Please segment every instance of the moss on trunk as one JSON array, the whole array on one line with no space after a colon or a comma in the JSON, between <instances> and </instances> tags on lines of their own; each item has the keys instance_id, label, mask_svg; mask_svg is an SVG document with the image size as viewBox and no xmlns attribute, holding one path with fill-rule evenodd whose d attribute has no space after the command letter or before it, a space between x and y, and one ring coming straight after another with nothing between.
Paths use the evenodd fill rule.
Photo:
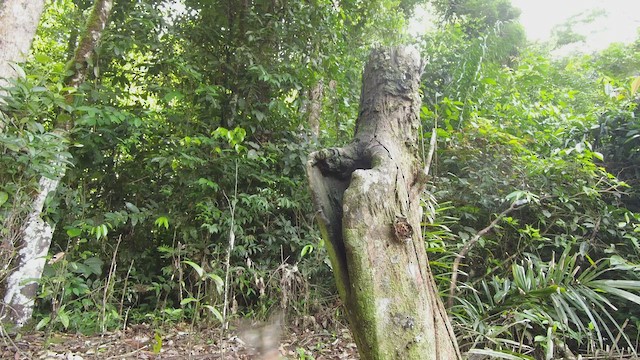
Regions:
<instances>
[{"instance_id":1,"label":"moss on trunk","mask_svg":"<svg viewBox=\"0 0 640 360\"><path fill-rule=\"evenodd\" d=\"M422 214L420 199L426 180L423 163L418 154L418 137L420 100L418 92L422 65L417 51L411 48L397 47L386 49L377 49L372 54L363 74L363 89L354 139L351 144L343 148L324 149L311 154L307 170L315 204L328 248L341 298L345 304L351 329L363 359L456 359L460 357L454 336L429 268L420 229Z\"/></svg>"}]
</instances>

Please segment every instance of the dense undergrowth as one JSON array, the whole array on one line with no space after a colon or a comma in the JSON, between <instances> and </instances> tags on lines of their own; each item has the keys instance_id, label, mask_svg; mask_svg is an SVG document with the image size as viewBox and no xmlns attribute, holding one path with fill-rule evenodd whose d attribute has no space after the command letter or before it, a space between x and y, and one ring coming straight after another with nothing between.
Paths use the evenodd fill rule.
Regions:
<instances>
[{"instance_id":1,"label":"dense undergrowth","mask_svg":"<svg viewBox=\"0 0 640 360\"><path fill-rule=\"evenodd\" d=\"M79 89L71 105L64 97L64 64L73 48L74 30L89 4L68 0L48 4L23 78L13 83L0 109L3 130L0 134L0 210L2 238L1 261L9 265L16 252L11 248L40 175L46 175L64 147L52 124L63 116L73 116L76 125L63 159L70 162L61 190L47 202L47 220L56 226L49 264L41 281L35 327L93 333L142 322L160 324L189 321L194 324L218 326L225 316L265 319L282 308L290 319L329 310L339 315L331 271L314 216L304 174L305 155L321 146L347 143L357 114L360 76L364 59L372 45L408 42L403 23L415 1L307 2L261 1L225 4L185 0L185 11L166 7L162 1L119 1L97 55L92 78ZM462 350L499 357L548 359L611 348L619 352L637 351L640 321L640 243L638 179L640 41L629 45L616 44L597 54L552 59L547 48L527 45L515 11L504 0L453 7L449 1L436 1L441 18L440 27L416 41L425 59L422 114L425 139L436 128L439 141L429 191L425 196L424 236L444 299L449 297L453 268L458 271L449 308ZM317 131L311 123L318 104L320 110Z\"/></svg>"}]
</instances>

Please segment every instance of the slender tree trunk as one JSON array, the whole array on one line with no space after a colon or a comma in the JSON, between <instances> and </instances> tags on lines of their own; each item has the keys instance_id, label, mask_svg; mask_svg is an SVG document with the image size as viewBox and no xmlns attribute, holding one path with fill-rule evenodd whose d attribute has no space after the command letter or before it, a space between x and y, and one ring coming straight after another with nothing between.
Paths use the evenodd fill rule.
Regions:
<instances>
[{"instance_id":1,"label":"slender tree trunk","mask_svg":"<svg viewBox=\"0 0 640 360\"><path fill-rule=\"evenodd\" d=\"M324 84L322 80L319 80L316 84L309 92L309 98L308 119L313 139L316 140L319 138L320 128L320 119L322 107L322 103L324 90Z\"/></svg>"},{"instance_id":2,"label":"slender tree trunk","mask_svg":"<svg viewBox=\"0 0 640 360\"><path fill-rule=\"evenodd\" d=\"M59 170L58 176L54 178L41 177L39 184L39 193L35 195L31 211L22 229L22 233L18 245L20 249L17 263L15 268L8 277L4 285L4 302L0 310L0 321L15 324L18 329L25 324L32 316L34 302L37 290L37 282L40 278L45 264L45 259L51 244L54 228L42 219L41 215L46 197L55 192L66 169L64 161L58 161L56 165ZM109 14L113 5L113 0L97 0L94 4L73 58L68 67L70 75L66 80L66 86L77 88L84 82L92 53L96 47L106 26ZM62 138L66 138L73 125L72 117L68 116L66 121L56 124L56 131ZM68 102L73 102L70 94Z\"/></svg>"},{"instance_id":3,"label":"slender tree trunk","mask_svg":"<svg viewBox=\"0 0 640 360\"><path fill-rule=\"evenodd\" d=\"M323 235L326 240L339 292L346 307L349 322L362 359L395 359L412 360L459 359L460 355L450 323L438 294L428 262L420 229L422 214L420 199L426 180L426 173L418 151L419 112L421 105L419 94L421 63L418 52L412 48L399 47L373 50L364 72L362 93L354 140L347 147L325 149L311 154L307 167L308 176Z\"/></svg>"}]
</instances>

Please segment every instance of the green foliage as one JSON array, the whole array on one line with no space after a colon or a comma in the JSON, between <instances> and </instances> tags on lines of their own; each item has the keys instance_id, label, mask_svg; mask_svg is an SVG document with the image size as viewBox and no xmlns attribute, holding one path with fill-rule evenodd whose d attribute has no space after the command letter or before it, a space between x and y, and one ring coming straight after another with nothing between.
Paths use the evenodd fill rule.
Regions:
<instances>
[{"instance_id":1,"label":"green foliage","mask_svg":"<svg viewBox=\"0 0 640 360\"><path fill-rule=\"evenodd\" d=\"M602 54L553 60L544 52L518 49L518 57L502 63L473 38L466 38L470 30L453 17L445 30L428 36L423 53L437 60L426 67L425 104L422 115L427 124L437 128L439 142L434 183L434 196L441 205L435 207L436 218L426 227L425 237L431 249L430 262L444 290L453 259L482 229L483 233L465 255L459 276L463 278L452 309L462 346L469 354L488 355L500 358L558 358L566 350L585 353L607 348L618 335L632 348L637 345L632 340L638 332L637 313L626 311L636 305L638 277L631 268L640 261L639 254L633 176L615 167L618 158L627 166L634 160L633 143L637 103L628 72L616 79L634 61L633 48L614 45ZM491 225L496 216L515 203L520 205ZM630 288L606 287L609 283Z\"/></svg>"},{"instance_id":2,"label":"green foliage","mask_svg":"<svg viewBox=\"0 0 640 360\"><path fill-rule=\"evenodd\" d=\"M47 201L46 221L57 224L52 252L63 251L65 256L47 265L38 300L38 328L93 332L120 327L126 322L196 322L216 325L221 323L225 286L229 288L231 314L266 318L277 305L292 313L308 313L335 294L325 250L317 230L304 175L307 154L320 146L339 145L349 141L357 111L362 64L372 46L408 42L404 23L418 1L379 0L364 2L239 2L183 1L184 9L161 1L118 1L84 85L77 89L64 88L65 62L71 57L89 1L49 1L23 78L10 83L0 108L0 229L3 239L15 240L41 176L59 176L61 162L69 165L57 194ZM640 263L638 172L638 45L614 45L599 54L553 59L543 51L527 48L516 10L506 1L446 1L433 1L442 18L441 28L420 38L425 65L422 114L425 135L437 130L438 146L430 191L422 201L426 215L424 233L431 265L444 293L458 252L477 238L463 259L452 313L462 348L470 354L508 359L555 358L568 350L585 353L612 346L617 337L632 347L640 325L637 270ZM316 135L308 120L314 100L320 102L320 131ZM230 281L224 284L225 261L231 232L236 236L230 258ZM15 258L16 248L1 246L0 261L8 265ZM62 137L54 126L71 120L76 128ZM157 332L152 349L160 353L164 339ZM517 205L478 237L512 203ZM318 100L311 93L320 86L324 90ZM299 348L299 358L311 357Z\"/></svg>"},{"instance_id":3,"label":"green foliage","mask_svg":"<svg viewBox=\"0 0 640 360\"><path fill-rule=\"evenodd\" d=\"M296 350L297 359L302 360L315 360L315 357L312 355L307 353L307 351L303 348L298 347Z\"/></svg>"},{"instance_id":4,"label":"green foliage","mask_svg":"<svg viewBox=\"0 0 640 360\"><path fill-rule=\"evenodd\" d=\"M432 0L431 2L441 18L442 25L456 28L456 37L464 37L464 45L480 46L482 51L482 57L488 57L492 61L499 63L506 61L509 57L517 55L518 51L524 46L525 40L524 30L518 22L520 11L511 5L510 0ZM469 57L471 51L454 48L462 44L455 40L449 44L455 47L446 51L460 51L465 54L459 53L460 57L472 62L477 60ZM448 30L432 34L428 34L427 37L444 35L450 32ZM461 84L472 85L468 81ZM455 70L452 66L449 70Z\"/></svg>"},{"instance_id":5,"label":"green foliage","mask_svg":"<svg viewBox=\"0 0 640 360\"><path fill-rule=\"evenodd\" d=\"M38 298L40 315L36 330L46 327L50 329L69 330L86 333L95 333L104 328L111 329L119 326L122 316L113 302L105 303L105 294L110 292L106 282L102 277L104 264L100 258L87 252L80 254L76 261L70 259L72 254L61 252L51 259L45 268Z\"/></svg>"},{"instance_id":6,"label":"green foliage","mask_svg":"<svg viewBox=\"0 0 640 360\"><path fill-rule=\"evenodd\" d=\"M61 110L70 110L63 99L66 91L59 81L63 67L53 63L46 56L34 61L40 66L47 66L46 72L27 75L20 79L11 81L6 89L12 96L4 95L0 98L0 170L0 236L3 240L0 249L0 263L11 264L17 252L17 241L22 225L26 219L31 208L32 196L38 188L41 177L55 178L60 177L62 166L68 164L71 156L68 150L69 141L58 132L54 130L52 125ZM5 278L10 267L0 269L0 280ZM23 72L22 68L18 68L19 72Z\"/></svg>"},{"instance_id":7,"label":"green foliage","mask_svg":"<svg viewBox=\"0 0 640 360\"><path fill-rule=\"evenodd\" d=\"M461 324L467 324L472 328L464 328L461 345L465 347L490 341L498 345L497 349L531 354L534 349L545 352L558 344L582 347L591 350L602 348L606 341L620 335L629 346L634 346L630 338L622 332L623 324L614 317L619 305L627 302L638 303L640 297L622 289L638 289L640 282L636 280L611 280L606 278L614 271L606 259L595 263L587 255L573 254L569 247L558 259L553 254L550 260L544 261L532 254L526 256L522 264L512 264L510 273L504 278L497 275L474 286L463 286L463 292L470 291L452 311Z\"/></svg>"},{"instance_id":8,"label":"green foliage","mask_svg":"<svg viewBox=\"0 0 640 360\"><path fill-rule=\"evenodd\" d=\"M639 107L640 100L634 92L633 85L634 78L627 77L617 80L606 75L601 78L601 89L606 98L598 115L598 124L594 124L592 128L594 144L603 155L603 162L610 172L615 174L630 186L622 200L626 207L635 211L639 210L640 202L637 188L639 184L640 175L639 171L640 160L637 149L639 144L640 132L640 125L637 120L640 113ZM604 63L597 63L604 73L612 73L611 67ZM613 45L613 51L618 52L618 45Z\"/></svg>"},{"instance_id":9,"label":"green foliage","mask_svg":"<svg viewBox=\"0 0 640 360\"><path fill-rule=\"evenodd\" d=\"M606 11L603 9L594 9L592 10L583 12L570 18L563 23L554 27L552 30L552 38L554 43L554 48L560 48L563 46L576 43L586 43L587 36L575 31L576 28L584 27L585 24L593 23L599 17L606 15Z\"/></svg>"},{"instance_id":10,"label":"green foliage","mask_svg":"<svg viewBox=\"0 0 640 360\"><path fill-rule=\"evenodd\" d=\"M494 26L497 22L505 22L515 20L519 17L520 11L512 6L509 0L493 0L489 1L475 0L434 0L432 3L436 9L447 22L459 18L470 18L479 23L485 24L490 28ZM486 28L478 29L479 31L486 30Z\"/></svg>"},{"instance_id":11,"label":"green foliage","mask_svg":"<svg viewBox=\"0 0 640 360\"><path fill-rule=\"evenodd\" d=\"M40 177L61 175L55 165L63 161L69 166L55 197L48 200L46 221L57 224L52 249L66 250L66 262L53 264L44 277L38 305L44 325L83 331L104 330L126 320L220 320L222 268L230 230L237 238L231 257L232 311L265 316L276 303L294 312L309 311L310 280L318 286L312 288L323 296L332 292L332 278L318 231L314 229L312 208L303 172L307 154L322 142L332 145L347 141L356 117L362 64L372 46L406 41L405 20L417 1L378 0L369 2L286 2L258 1L234 3L187 1L175 6L162 1L116 1L106 30L90 64L86 82L77 89L64 88L65 62L72 57L90 2L73 0L48 2L33 47L31 60L24 66L26 77L14 83L1 107L0 164L7 171L0 174L0 210L3 235L18 231ZM310 92L317 84L325 84L320 103L322 113L320 134L311 134L308 123ZM111 270L85 277L71 269L84 263L85 256L101 259ZM91 301L99 315L94 321L80 317ZM74 129L60 137L54 126L73 122ZM2 250L2 260L12 261L16 249ZM62 292L60 283L83 293ZM232 206L235 212L234 228L230 220ZM237 194L232 203L228 194Z\"/></svg>"}]
</instances>

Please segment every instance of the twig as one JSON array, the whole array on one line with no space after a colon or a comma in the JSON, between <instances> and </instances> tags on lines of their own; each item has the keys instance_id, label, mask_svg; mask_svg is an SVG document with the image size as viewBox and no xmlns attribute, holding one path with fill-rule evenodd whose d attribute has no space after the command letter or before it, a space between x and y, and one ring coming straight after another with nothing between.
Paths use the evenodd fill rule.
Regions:
<instances>
[{"instance_id":1,"label":"twig","mask_svg":"<svg viewBox=\"0 0 640 360\"><path fill-rule=\"evenodd\" d=\"M229 289L230 265L230 257L235 244L235 234L234 230L235 222L235 208L237 199L238 187L238 164L236 159L235 166L235 176L234 193L233 195L234 201L231 201L224 191L223 193L229 205L230 211L230 216L229 245L227 251L225 262L224 300L222 317L223 319L222 329L220 337L221 351L221 357L224 358L224 346L222 346L222 340L225 332L228 328L227 314L229 305L228 303Z\"/></svg>"},{"instance_id":2,"label":"twig","mask_svg":"<svg viewBox=\"0 0 640 360\"><path fill-rule=\"evenodd\" d=\"M122 235L119 235L117 243L114 252L112 256L112 260L109 271L103 294L101 314L101 331L103 335L106 330L106 309L107 299L110 295L113 275L114 275L117 268L117 259L118 250L122 240Z\"/></svg>"},{"instance_id":3,"label":"twig","mask_svg":"<svg viewBox=\"0 0 640 360\"><path fill-rule=\"evenodd\" d=\"M3 340L3 342L7 343L7 340L11 345L14 351L15 349L16 359L18 354L19 354L26 357L27 354L15 343L11 337L11 334L8 333L3 325L0 322L0 336Z\"/></svg>"},{"instance_id":4,"label":"twig","mask_svg":"<svg viewBox=\"0 0 640 360\"><path fill-rule=\"evenodd\" d=\"M431 164L433 156L434 155L437 143L437 128L434 127L432 131L431 139L430 140L429 151L427 157L425 161L425 166L424 175L427 176L429 175L430 169Z\"/></svg>"},{"instance_id":5,"label":"twig","mask_svg":"<svg viewBox=\"0 0 640 360\"><path fill-rule=\"evenodd\" d=\"M119 359L123 359L136 354L143 351L147 351L145 349L149 347L149 345L144 345L144 346L124 354L121 354L108 357L106 360Z\"/></svg>"},{"instance_id":6,"label":"twig","mask_svg":"<svg viewBox=\"0 0 640 360\"><path fill-rule=\"evenodd\" d=\"M592 233L589 239L589 243L593 243L598 232L600 225L602 217L600 215L597 219L596 224L594 225Z\"/></svg>"},{"instance_id":7,"label":"twig","mask_svg":"<svg viewBox=\"0 0 640 360\"><path fill-rule=\"evenodd\" d=\"M622 326L621 325L620 330L617 335L609 352L609 356L613 357L613 352L615 348L619 351L621 351L618 345L618 343L622 335L623 336L624 335L626 340L627 336L626 336L623 331L628 324L629 320L627 317L624 322ZM622 350L622 353L624 353L624 350Z\"/></svg>"},{"instance_id":8,"label":"twig","mask_svg":"<svg viewBox=\"0 0 640 360\"><path fill-rule=\"evenodd\" d=\"M500 213L489 225L475 234L469 242L467 242L456 256L453 264L449 292L449 296L447 300L447 307L450 308L453 306L453 301L455 293L459 267L462 260L480 238L494 228L498 224L500 220L513 211L526 204L520 200L512 203L509 208Z\"/></svg>"},{"instance_id":9,"label":"twig","mask_svg":"<svg viewBox=\"0 0 640 360\"><path fill-rule=\"evenodd\" d=\"M134 260L132 260L129 267L126 275L124 281L124 283L122 291L122 295L120 300L119 309L118 313L120 317L122 317L124 305L124 300L126 295L126 291L128 284L129 277L132 270L132 268L134 264ZM123 326L123 330L126 326L126 317Z\"/></svg>"}]
</instances>

